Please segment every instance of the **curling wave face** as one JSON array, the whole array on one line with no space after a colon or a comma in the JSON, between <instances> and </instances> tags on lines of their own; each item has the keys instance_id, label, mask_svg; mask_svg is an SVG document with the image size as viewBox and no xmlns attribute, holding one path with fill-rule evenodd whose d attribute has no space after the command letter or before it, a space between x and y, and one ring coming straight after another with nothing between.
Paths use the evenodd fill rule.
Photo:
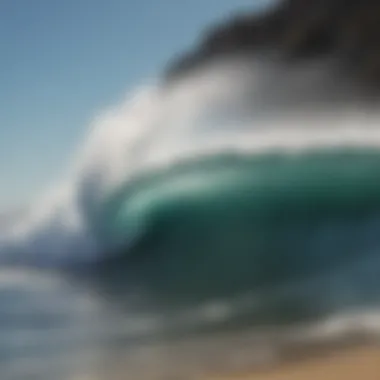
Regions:
<instances>
[{"instance_id":1,"label":"curling wave face","mask_svg":"<svg viewBox=\"0 0 380 380\"><path fill-rule=\"evenodd\" d=\"M122 262L123 271L153 290L189 297L196 294L205 297L223 295L304 280L379 256L380 211L380 174L378 170L380 155L376 149L341 149L320 150L291 155L271 154L257 156L223 155L190 161L138 177L122 186L105 203L97 225L98 235L116 254L107 258L103 264L119 269Z\"/></svg>"},{"instance_id":2,"label":"curling wave face","mask_svg":"<svg viewBox=\"0 0 380 380\"><path fill-rule=\"evenodd\" d=\"M168 292L180 290L184 294L225 292L283 282L314 275L378 253L379 186L380 132L375 104L362 105L356 92L350 91L344 81L329 75L317 64L298 71L287 70L285 76L277 66L241 61L233 61L205 70L168 87L158 86L145 90L98 120L78 160L57 192L45 197L26 213L2 228L0 235L0 255L3 263L60 267L82 265L121 268L125 277L131 276L151 288ZM295 94L289 93L290 85Z\"/></svg>"}]
</instances>

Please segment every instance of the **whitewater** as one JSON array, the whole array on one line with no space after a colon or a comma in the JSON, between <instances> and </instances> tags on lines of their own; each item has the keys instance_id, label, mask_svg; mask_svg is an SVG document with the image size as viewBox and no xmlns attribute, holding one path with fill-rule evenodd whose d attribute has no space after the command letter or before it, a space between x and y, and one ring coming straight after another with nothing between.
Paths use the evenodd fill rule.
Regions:
<instances>
[{"instance_id":1,"label":"whitewater","mask_svg":"<svg viewBox=\"0 0 380 380\"><path fill-rule=\"evenodd\" d=\"M63 266L96 261L104 252L98 238L94 234L91 227L105 200L120 186L146 172L172 166L195 157L208 157L228 153L243 155L261 155L273 152L284 152L291 155L318 148L345 147L378 147L380 142L380 132L377 126L378 116L374 104L362 102L351 88L325 72L321 63L307 65L303 70L279 69L274 63L238 59L216 64L205 70L200 70L169 85L154 84L139 89L119 105L97 117L91 126L83 148L74 158L73 163L62 177L62 181L56 184L25 211L15 216L8 212L0 231L0 261L5 264L13 264L45 266Z\"/></svg>"}]
</instances>

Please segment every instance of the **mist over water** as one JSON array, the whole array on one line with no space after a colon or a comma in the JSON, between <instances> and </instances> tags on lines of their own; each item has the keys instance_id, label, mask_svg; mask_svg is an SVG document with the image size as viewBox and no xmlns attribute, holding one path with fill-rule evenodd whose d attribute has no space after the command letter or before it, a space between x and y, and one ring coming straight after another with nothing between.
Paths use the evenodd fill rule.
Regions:
<instances>
[{"instance_id":1,"label":"mist over water","mask_svg":"<svg viewBox=\"0 0 380 380\"><path fill-rule=\"evenodd\" d=\"M64 177L24 213L2 224L0 235L0 255L1 261L53 266L65 265L83 261L91 261L104 254L98 238L92 229L107 197L116 192L118 187L132 181L145 172L165 168L190 159L229 153L248 155L258 155L273 152L284 152L290 154L314 148L323 148L336 146L367 147L377 147L380 140L377 122L376 102L365 101L360 91L355 91L339 77L332 77L322 64L314 63L293 71L287 68L283 70L269 61L237 58L221 62L187 76L170 85L158 84L139 89L119 105L99 116L90 127L82 148Z\"/></svg>"}]
</instances>

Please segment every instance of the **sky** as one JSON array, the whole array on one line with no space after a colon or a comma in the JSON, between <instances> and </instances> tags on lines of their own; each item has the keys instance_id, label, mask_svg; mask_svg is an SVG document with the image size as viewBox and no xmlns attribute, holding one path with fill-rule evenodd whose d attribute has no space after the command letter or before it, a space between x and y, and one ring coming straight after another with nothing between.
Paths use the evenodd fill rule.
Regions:
<instances>
[{"instance_id":1,"label":"sky","mask_svg":"<svg viewBox=\"0 0 380 380\"><path fill-rule=\"evenodd\" d=\"M108 107L119 102L129 92L145 79L157 77L169 60L193 45L206 25L222 19L233 12L263 5L264 0L47 0L0 0L0 211L28 203L58 178L70 161L70 157L80 149L85 132L92 119Z\"/></svg>"}]
</instances>

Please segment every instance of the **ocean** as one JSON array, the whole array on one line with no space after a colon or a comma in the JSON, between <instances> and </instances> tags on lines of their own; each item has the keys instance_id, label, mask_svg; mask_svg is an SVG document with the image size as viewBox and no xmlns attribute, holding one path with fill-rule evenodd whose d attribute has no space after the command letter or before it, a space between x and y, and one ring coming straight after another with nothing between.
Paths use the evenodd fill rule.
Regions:
<instances>
[{"instance_id":1,"label":"ocean","mask_svg":"<svg viewBox=\"0 0 380 380\"><path fill-rule=\"evenodd\" d=\"M263 98L260 81L271 77L267 64L250 69L244 63L233 61L206 70L168 87L158 83L140 89L125 101L97 118L72 166L62 174L62 180L27 209L4 217L0 229L0 357L1 379L139 379L198 378L210 371L223 372L280 360L292 351L305 351L308 346L376 338L379 331L380 273L380 173L380 136L374 104L364 104L342 90L340 83L329 80L325 91L310 91L305 83L317 83L315 66L303 73L303 86L296 94ZM297 109L300 100L309 99ZM330 94L334 89L337 102Z\"/></svg>"}]
</instances>

